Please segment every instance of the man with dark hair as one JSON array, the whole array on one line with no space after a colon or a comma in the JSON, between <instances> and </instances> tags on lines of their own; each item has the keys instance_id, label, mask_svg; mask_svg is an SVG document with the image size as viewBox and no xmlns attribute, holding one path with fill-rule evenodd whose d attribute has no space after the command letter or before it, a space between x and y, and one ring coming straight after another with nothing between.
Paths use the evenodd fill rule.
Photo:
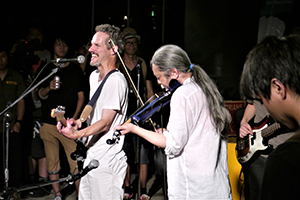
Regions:
<instances>
[{"instance_id":1,"label":"man with dark hair","mask_svg":"<svg viewBox=\"0 0 300 200\"><path fill-rule=\"evenodd\" d=\"M0 186L3 188L4 178L8 178L8 187L15 187L20 186L22 175L22 168L20 167L24 165L19 163L23 161L21 145L22 143L21 130L23 123L23 118L25 111L25 102L22 98L18 103L7 111L10 112L9 125L8 129L9 133L9 138L6 137L6 127L3 122L5 119L5 112L0 117L0 130L1 140L0 144L1 150L1 156L0 166L1 170L0 181ZM0 112L1 112L13 103L20 97L23 92L25 87L22 76L20 73L12 69L11 68L11 61L7 49L3 43L0 46L0 108ZM8 171L9 169L8 177L4 177L4 172L5 164L8 164ZM6 146L7 138L9 147L8 152L6 151ZM6 163L5 156L7 152L8 154L8 163Z\"/></svg>"},{"instance_id":2,"label":"man with dark hair","mask_svg":"<svg viewBox=\"0 0 300 200\"><path fill-rule=\"evenodd\" d=\"M242 96L248 99L262 101L264 105L270 114L275 119L288 129L295 133L282 144L277 147L268 157L265 168L260 198L264 200L269 199L300 199L299 186L300 172L299 174L300 161L298 157L300 153L300 97L299 99L300 91L300 36L297 35L284 37L268 36L260 43L255 46L250 52L247 57L242 75L240 84Z\"/></svg>"},{"instance_id":3,"label":"man with dark hair","mask_svg":"<svg viewBox=\"0 0 300 200\"><path fill-rule=\"evenodd\" d=\"M79 65L71 62L67 62L65 63L50 63L45 69L40 69L41 73L40 77L43 78L50 74L52 70L56 68L60 65L60 70L40 85L37 92L42 104L41 107L42 112L41 121L43 123L40 129L40 136L44 143L48 171L50 180L53 181L59 179L59 173L61 169L61 164L59 156L59 147L61 143L66 154L71 174L77 172L77 162L71 159L70 154L76 150L76 143L66 138L57 131L56 126L57 122L56 119L52 118L50 114L52 109L53 109L60 105L65 107L65 117L76 118L78 117L82 108L84 100L84 96L82 88L82 82L83 74ZM65 58L70 49L67 41L63 36L56 36L53 45L53 55L54 59L58 59ZM58 182L51 184L55 193L55 200L63 199L61 194ZM54 76L59 76L61 81L57 82ZM61 87L56 87L58 83Z\"/></svg>"}]
</instances>

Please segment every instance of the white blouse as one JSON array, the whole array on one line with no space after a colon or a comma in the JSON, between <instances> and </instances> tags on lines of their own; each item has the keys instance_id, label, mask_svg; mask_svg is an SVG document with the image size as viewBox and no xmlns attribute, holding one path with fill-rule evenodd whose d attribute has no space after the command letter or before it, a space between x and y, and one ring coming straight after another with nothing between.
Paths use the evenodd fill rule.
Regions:
<instances>
[{"instance_id":1,"label":"white blouse","mask_svg":"<svg viewBox=\"0 0 300 200\"><path fill-rule=\"evenodd\" d=\"M174 92L170 103L171 111L167 130L163 133L167 139L165 151L167 158L168 194L170 200L175 199L188 199L192 200L197 199L232 199L231 191L228 172L227 157L227 142L221 138L220 133L218 133L212 123L206 98L201 88L189 78Z\"/></svg>"}]
</instances>

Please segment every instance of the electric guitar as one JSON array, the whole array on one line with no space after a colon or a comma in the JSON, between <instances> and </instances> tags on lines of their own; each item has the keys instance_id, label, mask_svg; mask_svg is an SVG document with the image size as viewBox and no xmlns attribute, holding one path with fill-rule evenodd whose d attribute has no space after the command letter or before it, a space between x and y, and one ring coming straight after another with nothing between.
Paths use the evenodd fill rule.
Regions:
<instances>
[{"instance_id":1,"label":"electric guitar","mask_svg":"<svg viewBox=\"0 0 300 200\"><path fill-rule=\"evenodd\" d=\"M261 122L257 123L253 123L252 128L253 132L253 135L249 134L249 135L243 138L238 138L236 148L238 161L242 164L249 162L251 158L255 155L257 155L260 151L264 151L269 149L272 146L267 144L270 136L276 132L277 130L281 128L280 124L275 122L275 120L271 117L266 116Z\"/></svg>"},{"instance_id":2,"label":"electric guitar","mask_svg":"<svg viewBox=\"0 0 300 200\"><path fill-rule=\"evenodd\" d=\"M83 166L84 159L86 158L86 154L88 149L82 141L77 139L77 140L74 141L77 143L76 150L70 155L73 160L77 161L78 165L78 169L81 170ZM63 106L59 106L55 109L52 109L51 112L51 116L52 118L56 118L56 120L61 122L63 126L67 126L66 120L64 116L65 112L65 107Z\"/></svg>"}]
</instances>

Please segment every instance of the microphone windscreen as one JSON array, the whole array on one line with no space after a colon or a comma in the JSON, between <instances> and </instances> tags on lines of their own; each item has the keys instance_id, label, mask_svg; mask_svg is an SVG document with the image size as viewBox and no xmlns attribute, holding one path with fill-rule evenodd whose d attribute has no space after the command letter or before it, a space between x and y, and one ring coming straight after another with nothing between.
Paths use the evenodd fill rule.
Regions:
<instances>
[{"instance_id":1,"label":"microphone windscreen","mask_svg":"<svg viewBox=\"0 0 300 200\"><path fill-rule=\"evenodd\" d=\"M99 161L95 159L94 159L88 164L88 168L91 169L97 168L99 165Z\"/></svg>"},{"instance_id":2,"label":"microphone windscreen","mask_svg":"<svg viewBox=\"0 0 300 200\"><path fill-rule=\"evenodd\" d=\"M80 63L84 63L85 59L86 58L82 55L81 55L77 57L77 61Z\"/></svg>"}]
</instances>

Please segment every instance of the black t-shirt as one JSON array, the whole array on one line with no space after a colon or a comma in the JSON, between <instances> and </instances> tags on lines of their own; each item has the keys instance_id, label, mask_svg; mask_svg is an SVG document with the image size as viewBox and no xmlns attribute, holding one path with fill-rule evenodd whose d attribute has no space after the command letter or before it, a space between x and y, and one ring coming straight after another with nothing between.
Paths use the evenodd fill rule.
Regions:
<instances>
[{"instance_id":1,"label":"black t-shirt","mask_svg":"<svg viewBox=\"0 0 300 200\"><path fill-rule=\"evenodd\" d=\"M294 140L289 140L282 144L277 147L269 156L266 163L263 181L261 193L261 200L275 200L290 199L288 200L296 199L300 199L300 186L299 182L300 178L300 141ZM295 135L300 134L298 131Z\"/></svg>"},{"instance_id":2,"label":"black t-shirt","mask_svg":"<svg viewBox=\"0 0 300 200\"><path fill-rule=\"evenodd\" d=\"M146 100L143 98L145 93L145 87L146 87L144 83L145 83L143 73L141 60L139 59L137 66L136 66L131 70L130 70L126 67L129 74L132 80L132 81L136 88L143 102ZM139 106L138 105L138 100L128 80L127 80L129 88L128 101L128 105L127 112L128 116L129 116L135 112ZM123 67L120 71L124 74L124 72Z\"/></svg>"},{"instance_id":3,"label":"black t-shirt","mask_svg":"<svg viewBox=\"0 0 300 200\"><path fill-rule=\"evenodd\" d=\"M0 79L0 112L1 112L9 105L13 103L20 97L24 90L24 84L22 76L20 73L12 69L8 69L7 73L3 80ZM11 112L12 119L11 117L10 128L11 129L12 128L17 119L17 104L16 104L12 107L13 108L7 111ZM4 114L0 116L0 132L4 131L3 130L3 120Z\"/></svg>"},{"instance_id":4,"label":"black t-shirt","mask_svg":"<svg viewBox=\"0 0 300 200\"><path fill-rule=\"evenodd\" d=\"M77 64L71 63L69 65L61 69L56 73L49 78L40 85L39 88L44 88L49 86L51 80L53 80L54 76L59 76L62 83L60 85L60 89L56 90L51 90L48 94L48 98L44 99L41 99L42 107L41 105L42 115L41 121L45 123L56 125L57 122L56 119L51 117L51 110L55 108L60 105L65 107L65 112L64 117L67 118L67 117L71 118L75 112L77 106L78 96L78 92L83 91L83 83L82 85L83 77L83 73L81 68ZM52 72L52 68L53 69L57 67L51 63L43 70L39 78L40 79L44 78Z\"/></svg>"}]
</instances>

